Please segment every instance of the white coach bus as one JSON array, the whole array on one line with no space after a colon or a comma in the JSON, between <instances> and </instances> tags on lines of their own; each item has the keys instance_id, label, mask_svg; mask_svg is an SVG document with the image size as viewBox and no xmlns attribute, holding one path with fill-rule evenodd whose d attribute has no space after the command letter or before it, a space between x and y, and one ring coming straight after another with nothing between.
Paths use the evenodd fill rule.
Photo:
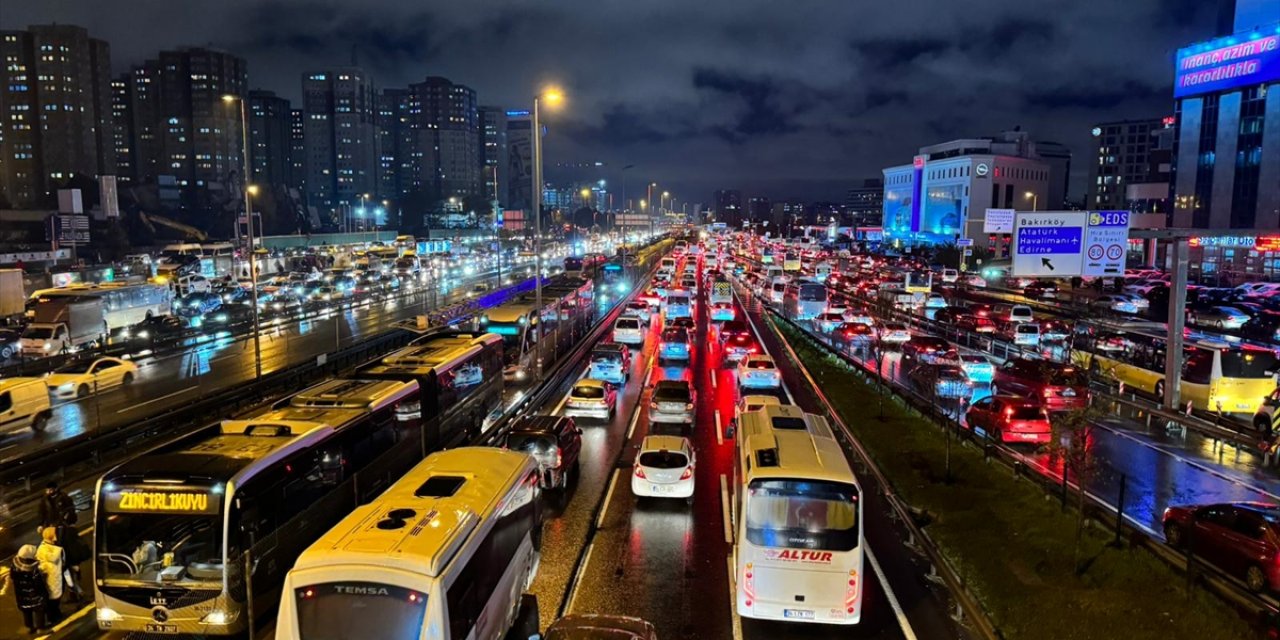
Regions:
<instances>
[{"instance_id":1,"label":"white coach bus","mask_svg":"<svg viewBox=\"0 0 1280 640\"><path fill-rule=\"evenodd\" d=\"M501 638L520 616L521 596L531 585L540 559L541 513L537 463L528 455L495 448L464 447L431 454L372 503L355 510L303 553L288 574L279 605L276 640L350 640L372 638L463 640Z\"/></svg>"},{"instance_id":2,"label":"white coach bus","mask_svg":"<svg viewBox=\"0 0 1280 640\"><path fill-rule=\"evenodd\" d=\"M863 601L865 540L861 529L862 513L860 487L826 420L792 405L775 405L742 414L735 465L734 529L735 605L740 616L760 619L850 625L860 622Z\"/></svg>"}]
</instances>

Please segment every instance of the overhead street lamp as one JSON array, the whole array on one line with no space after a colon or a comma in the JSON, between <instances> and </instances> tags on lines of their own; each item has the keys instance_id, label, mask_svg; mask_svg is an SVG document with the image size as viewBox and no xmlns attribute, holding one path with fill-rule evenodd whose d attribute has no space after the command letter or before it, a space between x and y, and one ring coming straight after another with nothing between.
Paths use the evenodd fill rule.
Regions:
<instances>
[{"instance_id":1,"label":"overhead street lamp","mask_svg":"<svg viewBox=\"0 0 1280 640\"><path fill-rule=\"evenodd\" d=\"M535 381L541 382L543 371L543 364L541 340L544 323L542 322L543 304L542 294L543 276L543 259L541 246L542 234L542 217L541 213L542 195L542 154L540 116L539 106L542 101L553 107L565 100L563 94L558 88L547 88L534 96L531 123L533 167L533 183L531 211L535 222L535 304L538 315L539 354L536 362ZM557 307L557 321L559 311Z\"/></svg>"},{"instance_id":2,"label":"overhead street lamp","mask_svg":"<svg viewBox=\"0 0 1280 640\"><path fill-rule=\"evenodd\" d=\"M242 179L244 198L245 217L247 224L247 231L246 235L251 287L251 301L253 328L255 379L260 379L262 374L257 276L257 267L255 257L254 229L251 198L258 193L258 186L250 184L250 169L246 102L243 96L227 94L222 96L223 103L238 103L242 130ZM235 224L237 244L239 237L239 223L238 218Z\"/></svg>"},{"instance_id":3,"label":"overhead street lamp","mask_svg":"<svg viewBox=\"0 0 1280 640\"><path fill-rule=\"evenodd\" d=\"M1037 212L1038 208L1038 195L1031 191L1026 191L1023 198L1032 200L1033 207L1032 210Z\"/></svg>"}]
</instances>

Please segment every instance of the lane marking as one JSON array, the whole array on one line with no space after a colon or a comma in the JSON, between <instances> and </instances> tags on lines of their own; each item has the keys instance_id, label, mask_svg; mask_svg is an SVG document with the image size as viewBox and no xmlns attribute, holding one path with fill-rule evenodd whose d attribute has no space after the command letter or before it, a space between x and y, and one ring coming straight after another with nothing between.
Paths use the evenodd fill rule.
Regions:
<instances>
[{"instance_id":1,"label":"lane marking","mask_svg":"<svg viewBox=\"0 0 1280 640\"><path fill-rule=\"evenodd\" d=\"M79 537L83 537L93 532L95 528L95 525L91 525L82 531L78 535Z\"/></svg>"},{"instance_id":2,"label":"lane marking","mask_svg":"<svg viewBox=\"0 0 1280 640\"><path fill-rule=\"evenodd\" d=\"M710 379L712 388L716 389L717 385L718 371L712 368Z\"/></svg>"},{"instance_id":3,"label":"lane marking","mask_svg":"<svg viewBox=\"0 0 1280 640\"><path fill-rule=\"evenodd\" d=\"M918 640L916 635L896 596L869 545L867 551L867 556L875 573L883 587L890 605L894 612L901 630L907 640Z\"/></svg>"},{"instance_id":4,"label":"lane marking","mask_svg":"<svg viewBox=\"0 0 1280 640\"><path fill-rule=\"evenodd\" d=\"M736 574L733 563L732 556L726 557L727 566L730 604L732 623L732 636L734 640L742 640L743 636L741 618L736 609Z\"/></svg>"},{"instance_id":5,"label":"lane marking","mask_svg":"<svg viewBox=\"0 0 1280 640\"><path fill-rule=\"evenodd\" d=\"M199 385L185 388L175 392L146 401L135 403L127 407L118 410L116 414L120 414L136 410L141 407L157 402L162 401L198 389Z\"/></svg>"},{"instance_id":6,"label":"lane marking","mask_svg":"<svg viewBox=\"0 0 1280 640\"><path fill-rule=\"evenodd\" d=\"M595 526L598 529L602 528L605 519L608 513L609 507L611 502L610 498L612 497L616 484L621 474L621 470L616 468L604 495L604 506L596 519Z\"/></svg>"},{"instance_id":7,"label":"lane marking","mask_svg":"<svg viewBox=\"0 0 1280 640\"><path fill-rule=\"evenodd\" d=\"M729 510L730 506L726 474L719 474L722 514L722 524L726 543L732 545L732 534Z\"/></svg>"},{"instance_id":8,"label":"lane marking","mask_svg":"<svg viewBox=\"0 0 1280 640\"><path fill-rule=\"evenodd\" d=\"M715 427L717 443L722 446L724 443L721 425L721 419L719 409L714 410Z\"/></svg>"},{"instance_id":9,"label":"lane marking","mask_svg":"<svg viewBox=\"0 0 1280 640\"><path fill-rule=\"evenodd\" d=\"M574 587L564 611L566 615L573 612L573 608L582 583L582 577L589 565L592 554L594 550L594 540L588 546L584 559L574 577Z\"/></svg>"},{"instance_id":10,"label":"lane marking","mask_svg":"<svg viewBox=\"0 0 1280 640\"><path fill-rule=\"evenodd\" d=\"M39 636L36 640L44 640L51 638L70 625L86 615L95 608L92 604L84 607L62 621L52 628L49 633Z\"/></svg>"},{"instance_id":11,"label":"lane marking","mask_svg":"<svg viewBox=\"0 0 1280 640\"><path fill-rule=\"evenodd\" d=\"M745 305L744 306L739 299L739 304L743 309L750 327L762 351L775 360L775 368L777 360L769 350L765 344L756 326L756 322L751 317ZM796 404L792 395L786 384L785 379L782 379L780 367L778 367L780 376L780 387L786 395L789 404ZM767 322L767 311L761 311L761 321Z\"/></svg>"}]
</instances>

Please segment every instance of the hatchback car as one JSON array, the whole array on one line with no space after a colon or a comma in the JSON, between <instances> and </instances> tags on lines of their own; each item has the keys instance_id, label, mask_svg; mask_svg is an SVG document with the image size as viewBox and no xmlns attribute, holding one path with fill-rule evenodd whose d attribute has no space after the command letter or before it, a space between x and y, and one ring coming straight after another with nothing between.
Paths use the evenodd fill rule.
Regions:
<instances>
[{"instance_id":1,"label":"hatchback car","mask_svg":"<svg viewBox=\"0 0 1280 640\"><path fill-rule=\"evenodd\" d=\"M722 343L728 342L729 339L738 335L751 336L752 332L744 320L734 320L723 323L720 327L717 333L719 338Z\"/></svg>"},{"instance_id":2,"label":"hatchback car","mask_svg":"<svg viewBox=\"0 0 1280 640\"><path fill-rule=\"evenodd\" d=\"M625 317L633 317L646 324L650 321L651 313L649 303L642 301L634 301L627 304L624 308L621 315Z\"/></svg>"},{"instance_id":3,"label":"hatchback car","mask_svg":"<svg viewBox=\"0 0 1280 640\"><path fill-rule=\"evenodd\" d=\"M1093 310L1102 311L1107 311L1124 314L1138 314L1139 310L1135 301L1127 296L1119 294L1109 294L1096 297L1089 305Z\"/></svg>"},{"instance_id":4,"label":"hatchback car","mask_svg":"<svg viewBox=\"0 0 1280 640\"><path fill-rule=\"evenodd\" d=\"M745 358L759 350L753 337L747 334L734 334L730 338L723 342L722 360L729 363L737 362Z\"/></svg>"},{"instance_id":5,"label":"hatchback car","mask_svg":"<svg viewBox=\"0 0 1280 640\"><path fill-rule=\"evenodd\" d=\"M590 357L590 363L587 375L591 378L602 380L618 385L624 384L630 377L630 364L631 360L630 349L625 345L618 343L599 343L592 351Z\"/></svg>"},{"instance_id":6,"label":"hatchback car","mask_svg":"<svg viewBox=\"0 0 1280 640\"><path fill-rule=\"evenodd\" d=\"M616 410L617 398L617 392L614 385L603 380L588 378L584 378L576 383L569 393L564 411L564 415L572 417L586 417L607 420L612 419Z\"/></svg>"},{"instance_id":7,"label":"hatchback car","mask_svg":"<svg viewBox=\"0 0 1280 640\"><path fill-rule=\"evenodd\" d=\"M666 360L674 360L689 361L691 352L689 334L687 329L680 327L673 327L662 330L658 357L660 362Z\"/></svg>"},{"instance_id":8,"label":"hatchback car","mask_svg":"<svg viewBox=\"0 0 1280 640\"><path fill-rule=\"evenodd\" d=\"M910 340L912 336L909 329L905 324L896 322L890 322L884 324L880 332L880 341L889 345L901 345Z\"/></svg>"},{"instance_id":9,"label":"hatchback car","mask_svg":"<svg viewBox=\"0 0 1280 640\"><path fill-rule=\"evenodd\" d=\"M736 311L732 303L724 302L719 302L711 306L710 313L710 320L713 322L722 322L731 321L736 318Z\"/></svg>"},{"instance_id":10,"label":"hatchback car","mask_svg":"<svg viewBox=\"0 0 1280 640\"><path fill-rule=\"evenodd\" d=\"M991 387L992 396L1002 392L1020 396L1037 398L1051 411L1068 410L1087 407L1091 399L1086 376L1076 367L1061 363L1023 358L1014 358L1005 361L996 370Z\"/></svg>"},{"instance_id":11,"label":"hatchback car","mask_svg":"<svg viewBox=\"0 0 1280 640\"><path fill-rule=\"evenodd\" d=\"M960 367L971 382L985 384L990 383L994 376L994 367L986 356L978 354L962 354L953 350L938 359L939 363Z\"/></svg>"},{"instance_id":12,"label":"hatchback car","mask_svg":"<svg viewBox=\"0 0 1280 640\"><path fill-rule=\"evenodd\" d=\"M972 395L973 385L961 367L952 365L937 363L923 363L912 369L908 374L909 379L916 389L935 398L950 398L954 399L967 398Z\"/></svg>"},{"instance_id":13,"label":"hatchback car","mask_svg":"<svg viewBox=\"0 0 1280 640\"><path fill-rule=\"evenodd\" d=\"M75 362L62 366L46 376L45 382L54 397L62 399L85 397L95 392L119 385L131 384L138 374L138 366L132 362L111 357L104 357L93 360L86 360Z\"/></svg>"},{"instance_id":14,"label":"hatchback car","mask_svg":"<svg viewBox=\"0 0 1280 640\"><path fill-rule=\"evenodd\" d=\"M951 344L939 337L915 335L901 345L904 360L922 361L927 362L951 349Z\"/></svg>"},{"instance_id":15,"label":"hatchback car","mask_svg":"<svg viewBox=\"0 0 1280 640\"><path fill-rule=\"evenodd\" d=\"M629 345L642 345L644 341L644 327L640 320L636 318L627 316L616 318L613 329L613 340L616 342Z\"/></svg>"},{"instance_id":16,"label":"hatchback car","mask_svg":"<svg viewBox=\"0 0 1280 640\"><path fill-rule=\"evenodd\" d=\"M632 487L633 494L639 497L683 498L692 503L695 484L694 474L696 459L688 438L668 435L651 435L643 439L633 466Z\"/></svg>"},{"instance_id":17,"label":"hatchback car","mask_svg":"<svg viewBox=\"0 0 1280 640\"><path fill-rule=\"evenodd\" d=\"M1166 541L1173 548L1184 548L1190 544L1196 557L1223 570L1227 573L1242 579L1250 590L1256 592L1280 590L1280 506L1259 502L1236 502L1205 505L1174 506L1166 509L1163 515L1163 524Z\"/></svg>"},{"instance_id":18,"label":"hatchback car","mask_svg":"<svg viewBox=\"0 0 1280 640\"><path fill-rule=\"evenodd\" d=\"M781 385L781 375L772 357L762 354L754 354L743 359L738 366L738 384L741 389L778 389Z\"/></svg>"},{"instance_id":19,"label":"hatchback car","mask_svg":"<svg viewBox=\"0 0 1280 640\"><path fill-rule=\"evenodd\" d=\"M696 400L696 391L692 389L687 381L681 380L661 380L654 385L650 404L649 417L650 424L661 423L692 424L694 420L694 412Z\"/></svg>"},{"instance_id":20,"label":"hatchback car","mask_svg":"<svg viewBox=\"0 0 1280 640\"><path fill-rule=\"evenodd\" d=\"M983 433L991 439L1003 443L1019 443L1044 444L1050 441L1052 431L1048 412L1043 404L1035 399L995 395L982 398L973 404L966 414L966 422L970 430L982 429Z\"/></svg>"},{"instance_id":21,"label":"hatchback car","mask_svg":"<svg viewBox=\"0 0 1280 640\"><path fill-rule=\"evenodd\" d=\"M547 630L542 640L658 640L656 629L651 623L639 618L615 615L589 614L569 614L554 622Z\"/></svg>"},{"instance_id":22,"label":"hatchback car","mask_svg":"<svg viewBox=\"0 0 1280 640\"><path fill-rule=\"evenodd\" d=\"M1223 306L1214 306L1205 309L1189 310L1187 314L1187 323L1227 330L1240 329L1250 318L1249 314L1233 307Z\"/></svg>"},{"instance_id":23,"label":"hatchback car","mask_svg":"<svg viewBox=\"0 0 1280 640\"><path fill-rule=\"evenodd\" d=\"M503 446L508 449L530 454L538 462L540 471L540 485L544 488L562 489L568 485L569 476L576 473L582 444L582 431L570 417L560 416L527 416L519 419L505 437Z\"/></svg>"},{"instance_id":24,"label":"hatchback car","mask_svg":"<svg viewBox=\"0 0 1280 640\"><path fill-rule=\"evenodd\" d=\"M1029 298L1053 299L1056 298L1058 290L1057 285L1049 281L1035 281L1024 288L1024 295Z\"/></svg>"},{"instance_id":25,"label":"hatchback car","mask_svg":"<svg viewBox=\"0 0 1280 640\"><path fill-rule=\"evenodd\" d=\"M996 332L997 328L995 322L988 317L984 317L968 314L957 316L953 324L957 329L974 333L984 333L991 334Z\"/></svg>"},{"instance_id":26,"label":"hatchback car","mask_svg":"<svg viewBox=\"0 0 1280 640\"><path fill-rule=\"evenodd\" d=\"M834 331L845 323L844 317L843 313L833 312L828 312L817 315L812 321L820 333L828 334Z\"/></svg>"}]
</instances>

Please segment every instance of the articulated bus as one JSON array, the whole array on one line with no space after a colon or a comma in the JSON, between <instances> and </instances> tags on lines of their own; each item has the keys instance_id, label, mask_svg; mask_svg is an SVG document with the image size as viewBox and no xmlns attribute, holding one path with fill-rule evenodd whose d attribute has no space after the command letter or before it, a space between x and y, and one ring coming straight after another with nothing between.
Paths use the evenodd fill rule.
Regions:
<instances>
[{"instance_id":1,"label":"articulated bus","mask_svg":"<svg viewBox=\"0 0 1280 640\"><path fill-rule=\"evenodd\" d=\"M501 336L504 346L504 359L503 378L509 381L524 380L532 373L533 359L537 350L539 316L536 305L532 302L525 302L521 298L488 310L480 319L482 330Z\"/></svg>"},{"instance_id":2,"label":"articulated bus","mask_svg":"<svg viewBox=\"0 0 1280 640\"><path fill-rule=\"evenodd\" d=\"M831 624L853 625L860 622L863 602L865 541L861 525L863 512L860 487L825 418L804 412L794 405L772 405L742 413L735 460L733 509L734 539L731 558L735 567L735 607L739 615L750 618Z\"/></svg>"},{"instance_id":3,"label":"articulated bus","mask_svg":"<svg viewBox=\"0 0 1280 640\"><path fill-rule=\"evenodd\" d=\"M1194 409L1211 412L1252 414L1258 410L1264 400L1276 387L1274 373L1280 366L1273 350L1247 345L1234 345L1220 340L1198 339L1192 334L1185 339L1179 395L1181 404L1191 403ZM1071 359L1094 374L1122 382L1128 387L1163 399L1165 390L1164 370L1168 327L1164 323L1141 322L1111 322L1099 320L1082 320L1075 325Z\"/></svg>"},{"instance_id":4,"label":"articulated bus","mask_svg":"<svg viewBox=\"0 0 1280 640\"><path fill-rule=\"evenodd\" d=\"M783 311L785 316L793 320L810 320L826 312L828 298L826 285L806 279L793 281L787 284L783 296Z\"/></svg>"},{"instance_id":5,"label":"articulated bus","mask_svg":"<svg viewBox=\"0 0 1280 640\"><path fill-rule=\"evenodd\" d=\"M288 573L277 617L276 640L304 640L349 638L422 639L493 639L505 637L517 619L533 613L521 610L521 596L531 587L540 559L542 517L537 464L530 455L493 448L466 447L432 454L376 500L354 511L303 553Z\"/></svg>"},{"instance_id":6,"label":"articulated bus","mask_svg":"<svg viewBox=\"0 0 1280 640\"><path fill-rule=\"evenodd\" d=\"M434 388L422 388L423 376L368 378L360 376L330 379L277 402L267 412L245 419L223 421L220 426L151 450L107 472L96 485L94 550L96 617L102 630L217 636L244 634L255 618L275 608L287 569L302 551L357 506L370 501L421 460L437 442L431 437L455 418L455 407L470 406L447 397L442 383L451 372L456 388L461 372L492 357L498 343L480 337L481 349L460 345L450 353L440 350ZM458 342L468 337L446 333L440 340ZM439 408L438 420L426 414Z\"/></svg>"}]
</instances>

